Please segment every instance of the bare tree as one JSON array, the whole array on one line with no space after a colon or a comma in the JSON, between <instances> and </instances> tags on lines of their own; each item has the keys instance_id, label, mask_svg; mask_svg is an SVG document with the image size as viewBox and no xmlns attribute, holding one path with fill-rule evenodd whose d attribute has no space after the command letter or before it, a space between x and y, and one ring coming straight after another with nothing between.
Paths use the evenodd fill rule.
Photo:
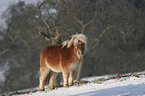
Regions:
<instances>
[{"instance_id":1,"label":"bare tree","mask_svg":"<svg viewBox=\"0 0 145 96\"><path fill-rule=\"evenodd\" d=\"M53 45L54 44L59 40L57 39L59 39L61 34L60 34L58 30L58 26L56 26L54 20L53 19L49 19L49 25L43 16L41 11L41 7L49 1L47 0L45 1L44 1L39 5L38 6L37 11L38 9L38 13L40 17L46 26L46 27L40 29L44 29L46 33L47 32L48 33L47 36L44 32L44 34L40 32L38 33L44 36L47 41L51 41ZM54 33L50 27L50 22L54 28L55 32ZM55 34L55 37L52 35Z\"/></svg>"},{"instance_id":2,"label":"bare tree","mask_svg":"<svg viewBox=\"0 0 145 96\"><path fill-rule=\"evenodd\" d=\"M15 36L15 34L9 32L9 30L8 29L5 35L11 41L11 44L9 45L10 46L5 49L3 51L0 52L0 56L2 56L3 54L7 53L10 49L14 45L17 38L18 38L18 36ZM9 28L8 28L9 29Z\"/></svg>"},{"instance_id":3,"label":"bare tree","mask_svg":"<svg viewBox=\"0 0 145 96\"><path fill-rule=\"evenodd\" d=\"M76 16L72 15L75 20L80 24L82 28L81 29L81 33L84 33L86 27L91 24L95 21L96 13L95 11L95 13L91 20L88 22L84 24L83 21L84 20L79 20ZM80 77L83 63L83 60L82 60L79 65L76 79L78 81L80 81L81 78Z\"/></svg>"},{"instance_id":4,"label":"bare tree","mask_svg":"<svg viewBox=\"0 0 145 96\"><path fill-rule=\"evenodd\" d=\"M94 41L97 43L93 46L92 46L91 50L93 50L99 45L101 39L106 32L111 28L113 27L109 25L101 32L101 34L99 36L94 39ZM94 51L90 51L92 52Z\"/></svg>"},{"instance_id":5,"label":"bare tree","mask_svg":"<svg viewBox=\"0 0 145 96\"><path fill-rule=\"evenodd\" d=\"M68 6L64 4L64 1L63 2L61 2L61 4L63 6L63 8L65 8L66 11L67 11L68 14L71 15L71 17L81 25L81 32L78 33L82 33L82 34L85 33L85 29L86 29L86 27L88 27L88 25L92 24L95 21L96 14L98 13L95 11L94 15L92 17L91 20L88 21L88 22L84 22L84 20L85 18L83 18L83 15L82 18L80 19L77 16L76 14L73 14L73 12L70 12L69 7ZM77 76L76 76L76 79L77 81L80 81L81 78L80 78L80 75L81 75L82 65L83 65L83 60L80 63L77 71ZM82 15L82 14L81 15Z\"/></svg>"}]
</instances>

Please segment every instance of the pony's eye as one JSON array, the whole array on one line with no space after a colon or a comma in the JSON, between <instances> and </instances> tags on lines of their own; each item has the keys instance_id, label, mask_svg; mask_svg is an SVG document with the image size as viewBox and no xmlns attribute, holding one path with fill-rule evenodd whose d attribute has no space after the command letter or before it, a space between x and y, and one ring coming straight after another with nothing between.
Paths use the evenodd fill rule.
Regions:
<instances>
[{"instance_id":1,"label":"pony's eye","mask_svg":"<svg viewBox=\"0 0 145 96\"><path fill-rule=\"evenodd\" d=\"M77 54L82 55L82 52L80 51L77 52L79 53Z\"/></svg>"}]
</instances>

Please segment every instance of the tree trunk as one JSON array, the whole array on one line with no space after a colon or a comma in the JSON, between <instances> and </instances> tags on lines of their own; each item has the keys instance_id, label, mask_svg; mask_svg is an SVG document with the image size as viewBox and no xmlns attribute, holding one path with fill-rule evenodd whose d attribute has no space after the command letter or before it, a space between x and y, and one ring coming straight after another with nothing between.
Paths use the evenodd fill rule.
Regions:
<instances>
[{"instance_id":1,"label":"tree trunk","mask_svg":"<svg viewBox=\"0 0 145 96\"><path fill-rule=\"evenodd\" d=\"M82 66L83 64L83 60L82 60L79 65L79 66L76 79L78 81L80 81L81 73Z\"/></svg>"}]
</instances>

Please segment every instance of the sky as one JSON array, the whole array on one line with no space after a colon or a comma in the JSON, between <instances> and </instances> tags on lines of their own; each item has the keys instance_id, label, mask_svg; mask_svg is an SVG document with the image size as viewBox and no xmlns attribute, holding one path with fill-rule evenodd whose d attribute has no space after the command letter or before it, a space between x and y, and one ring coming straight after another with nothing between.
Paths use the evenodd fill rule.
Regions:
<instances>
[{"instance_id":1,"label":"sky","mask_svg":"<svg viewBox=\"0 0 145 96\"><path fill-rule=\"evenodd\" d=\"M14 4L20 1L25 1L27 3L35 3L39 1L40 0L0 0L0 26L5 26L4 22L6 21L2 18L3 11L4 12L5 12L9 6L10 5Z\"/></svg>"}]
</instances>

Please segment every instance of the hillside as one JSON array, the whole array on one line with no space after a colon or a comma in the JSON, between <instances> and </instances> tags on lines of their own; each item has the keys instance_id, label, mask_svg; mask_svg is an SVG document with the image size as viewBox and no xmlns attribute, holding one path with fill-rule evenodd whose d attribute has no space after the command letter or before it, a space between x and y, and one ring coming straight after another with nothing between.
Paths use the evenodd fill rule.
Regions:
<instances>
[{"instance_id":1,"label":"hillside","mask_svg":"<svg viewBox=\"0 0 145 96\"><path fill-rule=\"evenodd\" d=\"M83 82L76 82L74 86L65 88L63 87L58 88L53 90L49 90L47 86L45 91L39 91L39 88L32 88L30 89L17 91L4 94L2 95L17 96L53 96L145 96L145 72L139 72L137 73L119 74L110 75L100 76L96 76L87 78L83 78L81 81ZM1 94L0 96L2 96Z\"/></svg>"}]
</instances>

